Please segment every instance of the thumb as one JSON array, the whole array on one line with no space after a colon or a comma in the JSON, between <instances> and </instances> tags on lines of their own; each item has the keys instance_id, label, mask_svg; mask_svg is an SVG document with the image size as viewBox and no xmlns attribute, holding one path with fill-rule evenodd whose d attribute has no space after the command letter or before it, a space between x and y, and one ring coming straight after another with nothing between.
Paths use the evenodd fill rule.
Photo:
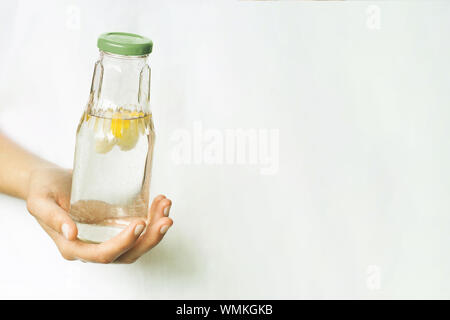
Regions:
<instances>
[{"instance_id":1,"label":"thumb","mask_svg":"<svg viewBox=\"0 0 450 320\"><path fill-rule=\"evenodd\" d=\"M47 197L33 197L27 200L27 209L35 218L44 223L49 227L55 231L61 234L68 240L75 240L77 236L78 231L76 225L67 212L63 209L56 203L54 199Z\"/></svg>"}]
</instances>

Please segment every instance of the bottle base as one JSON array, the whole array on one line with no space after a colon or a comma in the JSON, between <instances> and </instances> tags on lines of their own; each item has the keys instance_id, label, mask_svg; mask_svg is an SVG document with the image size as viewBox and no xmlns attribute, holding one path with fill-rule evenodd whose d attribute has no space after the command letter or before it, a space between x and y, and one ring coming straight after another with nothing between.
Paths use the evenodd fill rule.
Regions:
<instances>
[{"instance_id":1,"label":"bottle base","mask_svg":"<svg viewBox=\"0 0 450 320\"><path fill-rule=\"evenodd\" d=\"M92 243L101 243L106 241L114 237L120 233L124 228L122 227L117 227L107 226L92 224L88 224L77 222L76 223L78 230L78 239L85 242Z\"/></svg>"}]
</instances>

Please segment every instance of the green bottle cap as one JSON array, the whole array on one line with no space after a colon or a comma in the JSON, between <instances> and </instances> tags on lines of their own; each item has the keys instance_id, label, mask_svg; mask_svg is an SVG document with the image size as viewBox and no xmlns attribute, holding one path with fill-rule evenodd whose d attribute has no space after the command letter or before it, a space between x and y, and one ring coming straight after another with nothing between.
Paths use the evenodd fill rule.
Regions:
<instances>
[{"instance_id":1,"label":"green bottle cap","mask_svg":"<svg viewBox=\"0 0 450 320\"><path fill-rule=\"evenodd\" d=\"M97 44L98 48L103 51L115 54L130 56L138 56L147 55L152 52L153 43L150 39L136 34L119 32L108 32L100 35L98 39Z\"/></svg>"}]
</instances>

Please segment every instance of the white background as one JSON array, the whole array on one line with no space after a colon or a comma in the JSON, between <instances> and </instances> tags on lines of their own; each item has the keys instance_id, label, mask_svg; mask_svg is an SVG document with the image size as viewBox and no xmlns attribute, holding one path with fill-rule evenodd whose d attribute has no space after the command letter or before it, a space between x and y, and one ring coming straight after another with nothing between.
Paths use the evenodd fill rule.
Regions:
<instances>
[{"instance_id":1,"label":"white background","mask_svg":"<svg viewBox=\"0 0 450 320\"><path fill-rule=\"evenodd\" d=\"M93 67L98 55L95 38L104 31L129 31L152 37L155 45L150 60L152 71L152 103L157 134L152 195L164 193L174 201L171 213L175 223L161 244L133 265L97 265L63 261L53 243L26 210L23 201L0 195L0 298L450 298L450 203L449 130L450 108L450 1L351 1L329 2L271 1L1 1L0 12L0 128L29 149L67 168L72 166L76 127L87 99ZM174 146L171 135L178 130L192 130L195 121L200 121L205 129L248 128L279 129L279 171L273 175L261 175L259 165L176 165L171 156ZM380 11L379 25L373 23L373 3Z\"/></svg>"}]
</instances>

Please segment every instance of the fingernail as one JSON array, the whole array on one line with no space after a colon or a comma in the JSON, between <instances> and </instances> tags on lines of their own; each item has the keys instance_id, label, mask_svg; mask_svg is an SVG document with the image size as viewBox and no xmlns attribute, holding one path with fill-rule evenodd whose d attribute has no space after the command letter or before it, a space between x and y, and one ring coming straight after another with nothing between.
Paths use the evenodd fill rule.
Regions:
<instances>
[{"instance_id":1,"label":"fingernail","mask_svg":"<svg viewBox=\"0 0 450 320\"><path fill-rule=\"evenodd\" d=\"M144 225L140 224L136 226L134 232L135 236L136 236L142 233L143 229L144 229Z\"/></svg>"},{"instance_id":2,"label":"fingernail","mask_svg":"<svg viewBox=\"0 0 450 320\"><path fill-rule=\"evenodd\" d=\"M169 214L171 206L169 206L165 208L164 211L164 216L167 216L165 217L169 216Z\"/></svg>"},{"instance_id":3,"label":"fingernail","mask_svg":"<svg viewBox=\"0 0 450 320\"><path fill-rule=\"evenodd\" d=\"M63 235L68 241L69 239L69 234L70 228L68 224L66 223L64 223L61 228Z\"/></svg>"},{"instance_id":4,"label":"fingernail","mask_svg":"<svg viewBox=\"0 0 450 320\"><path fill-rule=\"evenodd\" d=\"M161 234L165 234L169 228L169 226L167 225L165 225L161 227L160 232Z\"/></svg>"}]
</instances>

